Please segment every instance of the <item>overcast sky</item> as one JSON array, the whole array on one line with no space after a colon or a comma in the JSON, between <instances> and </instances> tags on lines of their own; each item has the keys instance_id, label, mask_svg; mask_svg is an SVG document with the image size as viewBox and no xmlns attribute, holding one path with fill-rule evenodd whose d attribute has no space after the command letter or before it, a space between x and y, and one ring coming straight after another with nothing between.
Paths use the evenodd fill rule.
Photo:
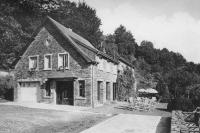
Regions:
<instances>
[{"instance_id":1,"label":"overcast sky","mask_svg":"<svg viewBox=\"0 0 200 133\"><path fill-rule=\"evenodd\" d=\"M139 43L143 40L148 40L154 42L154 47L159 48L163 48L165 47L172 51L181 53L188 61L193 61L200 64L200 0L85 0L87 4L97 10L97 14L102 21L102 25L101 28L104 34L108 34L113 33L116 28L121 24L125 26L129 30L132 32L137 42Z\"/></svg>"}]
</instances>

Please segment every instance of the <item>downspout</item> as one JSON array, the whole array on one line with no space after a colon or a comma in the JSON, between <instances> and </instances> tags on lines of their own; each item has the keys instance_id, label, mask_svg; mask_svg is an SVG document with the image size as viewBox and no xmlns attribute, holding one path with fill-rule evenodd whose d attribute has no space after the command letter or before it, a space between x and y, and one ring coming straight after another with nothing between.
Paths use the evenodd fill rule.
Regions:
<instances>
[{"instance_id":1,"label":"downspout","mask_svg":"<svg viewBox=\"0 0 200 133\"><path fill-rule=\"evenodd\" d=\"M92 104L92 108L94 108L94 82L93 84L94 80L94 65L97 65L99 63L94 61L92 64L91 68L92 72L92 80L91 78L92 82L92 86L91 84L92 88L91 87L92 98L91 96L92 101L91 99Z\"/></svg>"},{"instance_id":2,"label":"downspout","mask_svg":"<svg viewBox=\"0 0 200 133\"><path fill-rule=\"evenodd\" d=\"M93 78L94 79L93 77L94 75L93 72L94 74L93 69L94 68L93 65L95 64L92 64L91 68L92 66L91 70L92 68L92 92L91 90L92 94L92 108L94 108L94 87L93 80L94 82Z\"/></svg>"}]
</instances>

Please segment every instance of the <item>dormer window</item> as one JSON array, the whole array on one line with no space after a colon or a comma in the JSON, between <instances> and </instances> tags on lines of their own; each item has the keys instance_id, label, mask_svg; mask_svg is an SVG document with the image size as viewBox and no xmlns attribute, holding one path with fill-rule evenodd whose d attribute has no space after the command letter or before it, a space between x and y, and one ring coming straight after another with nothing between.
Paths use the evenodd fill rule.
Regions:
<instances>
[{"instance_id":1,"label":"dormer window","mask_svg":"<svg viewBox=\"0 0 200 133\"><path fill-rule=\"evenodd\" d=\"M69 54L67 53L59 53L58 56L58 68L61 69L69 69Z\"/></svg>"},{"instance_id":2,"label":"dormer window","mask_svg":"<svg viewBox=\"0 0 200 133\"><path fill-rule=\"evenodd\" d=\"M51 70L52 68L52 55L51 54L47 54L45 55L44 56L44 70Z\"/></svg>"},{"instance_id":3,"label":"dormer window","mask_svg":"<svg viewBox=\"0 0 200 133\"><path fill-rule=\"evenodd\" d=\"M30 56L29 59L29 68L30 70L34 70L38 69L38 61L39 57L37 56Z\"/></svg>"}]
</instances>

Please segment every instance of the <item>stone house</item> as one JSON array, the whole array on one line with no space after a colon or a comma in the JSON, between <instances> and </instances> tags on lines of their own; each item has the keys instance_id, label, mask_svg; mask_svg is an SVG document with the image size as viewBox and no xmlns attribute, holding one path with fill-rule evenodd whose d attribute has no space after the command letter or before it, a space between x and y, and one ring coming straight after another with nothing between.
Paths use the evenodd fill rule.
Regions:
<instances>
[{"instance_id":1,"label":"stone house","mask_svg":"<svg viewBox=\"0 0 200 133\"><path fill-rule=\"evenodd\" d=\"M82 37L75 33L70 29L65 27L51 18L47 17L44 23L38 29L31 44L27 48L15 66L15 78L18 84L14 91L14 100L18 102L40 102L56 104L65 104L79 106L95 106L99 105L115 100L113 90L116 91L116 80L120 62L129 67L134 71L132 65L127 62L122 61L114 59L106 54L98 50L88 41Z\"/></svg>"}]
</instances>

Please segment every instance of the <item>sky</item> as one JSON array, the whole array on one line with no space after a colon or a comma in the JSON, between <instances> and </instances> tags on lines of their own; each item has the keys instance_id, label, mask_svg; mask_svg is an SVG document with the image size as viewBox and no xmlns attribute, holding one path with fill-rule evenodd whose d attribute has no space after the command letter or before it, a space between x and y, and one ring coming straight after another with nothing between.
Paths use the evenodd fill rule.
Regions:
<instances>
[{"instance_id":1,"label":"sky","mask_svg":"<svg viewBox=\"0 0 200 133\"><path fill-rule=\"evenodd\" d=\"M188 61L192 61L196 63L200 63L200 0L84 0L86 3L96 10L97 16L101 19L102 23L101 28L104 34L112 34L117 27L121 24L125 26L127 30L131 31L138 44L143 40L147 40L153 42L155 48L167 48L172 51L181 53ZM80 0L73 0L76 1L82 1Z\"/></svg>"}]
</instances>

